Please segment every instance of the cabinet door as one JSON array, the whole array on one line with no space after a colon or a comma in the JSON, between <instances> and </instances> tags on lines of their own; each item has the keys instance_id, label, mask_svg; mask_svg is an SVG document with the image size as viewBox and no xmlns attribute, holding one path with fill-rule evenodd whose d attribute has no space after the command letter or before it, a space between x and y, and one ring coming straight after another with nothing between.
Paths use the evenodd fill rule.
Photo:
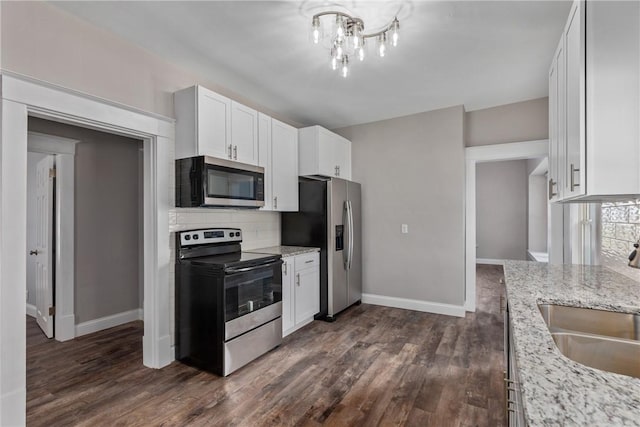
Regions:
<instances>
[{"instance_id":1,"label":"cabinet door","mask_svg":"<svg viewBox=\"0 0 640 427\"><path fill-rule=\"evenodd\" d=\"M231 134L232 154L233 159L243 163L257 165L258 161L258 138L257 111L236 102L232 100L231 111Z\"/></svg>"},{"instance_id":2,"label":"cabinet door","mask_svg":"<svg viewBox=\"0 0 640 427\"><path fill-rule=\"evenodd\" d=\"M273 201L272 182L272 121L271 117L262 113L258 113L258 165L264 168L264 197L265 205L259 209L269 211L273 210L272 199Z\"/></svg>"},{"instance_id":3,"label":"cabinet door","mask_svg":"<svg viewBox=\"0 0 640 427\"><path fill-rule=\"evenodd\" d=\"M295 324L300 323L312 317L319 312L319 270L317 266L296 271L294 291L295 295Z\"/></svg>"},{"instance_id":4,"label":"cabinet door","mask_svg":"<svg viewBox=\"0 0 640 427\"><path fill-rule=\"evenodd\" d=\"M566 144L564 132L565 127L564 118L564 90L564 37L561 37L549 71L549 160L548 183L548 192L549 200L554 201L561 200L563 187L562 171L564 171L565 154Z\"/></svg>"},{"instance_id":5,"label":"cabinet door","mask_svg":"<svg viewBox=\"0 0 640 427\"><path fill-rule=\"evenodd\" d=\"M336 141L335 134L323 128L318 127L318 172L317 174L331 177L338 176L337 167L338 165L336 161Z\"/></svg>"},{"instance_id":6,"label":"cabinet door","mask_svg":"<svg viewBox=\"0 0 640 427\"><path fill-rule=\"evenodd\" d=\"M337 176L347 180L351 180L351 142L348 140L338 135L334 136L334 153L335 161L338 167L337 172Z\"/></svg>"},{"instance_id":7,"label":"cabinet door","mask_svg":"<svg viewBox=\"0 0 640 427\"><path fill-rule=\"evenodd\" d=\"M295 301L294 300L294 275L293 258L283 258L282 273L282 320L283 336L288 332L292 330L294 326L294 313L293 309Z\"/></svg>"},{"instance_id":8,"label":"cabinet door","mask_svg":"<svg viewBox=\"0 0 640 427\"><path fill-rule=\"evenodd\" d=\"M277 211L298 211L298 134L297 129L274 119L272 121L272 135L271 139L272 145L272 165L273 209Z\"/></svg>"},{"instance_id":9,"label":"cabinet door","mask_svg":"<svg viewBox=\"0 0 640 427\"><path fill-rule=\"evenodd\" d=\"M230 135L231 100L215 93L204 88L198 87L197 92L197 101L198 105L197 120L197 127L198 155L204 155L221 158L230 158L230 152L229 145L231 144Z\"/></svg>"},{"instance_id":10,"label":"cabinet door","mask_svg":"<svg viewBox=\"0 0 640 427\"><path fill-rule=\"evenodd\" d=\"M564 181L565 180L563 197L569 198L585 194L586 189L585 174L585 151L586 147L585 134L585 46L584 3L580 1L575 1L572 7L565 32L565 77L564 82L566 97L566 155Z\"/></svg>"}]
</instances>

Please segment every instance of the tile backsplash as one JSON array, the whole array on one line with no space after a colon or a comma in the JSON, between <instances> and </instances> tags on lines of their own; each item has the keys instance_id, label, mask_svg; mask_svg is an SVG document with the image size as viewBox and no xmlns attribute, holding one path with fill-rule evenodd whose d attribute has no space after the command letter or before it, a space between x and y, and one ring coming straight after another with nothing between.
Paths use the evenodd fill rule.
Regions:
<instances>
[{"instance_id":1,"label":"tile backsplash","mask_svg":"<svg viewBox=\"0 0 640 427\"><path fill-rule=\"evenodd\" d=\"M622 202L602 203L602 261L604 265L640 282L640 270L629 267L627 265L629 255L633 249L633 245L640 237L640 200L631 200Z\"/></svg>"}]
</instances>

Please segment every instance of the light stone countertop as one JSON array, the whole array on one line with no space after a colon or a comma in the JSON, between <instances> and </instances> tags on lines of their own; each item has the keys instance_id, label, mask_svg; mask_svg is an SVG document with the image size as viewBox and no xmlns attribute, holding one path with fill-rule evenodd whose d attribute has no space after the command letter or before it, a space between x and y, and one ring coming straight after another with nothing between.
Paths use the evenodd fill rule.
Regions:
<instances>
[{"instance_id":1,"label":"light stone countertop","mask_svg":"<svg viewBox=\"0 0 640 427\"><path fill-rule=\"evenodd\" d=\"M553 266L543 263L520 261L504 261L505 279L520 387L525 407L525 416L530 426L640 426L640 379L594 369L573 361L560 353L537 307L537 303L549 303L640 314L640 283L602 266L563 265Z\"/></svg>"},{"instance_id":2,"label":"light stone countertop","mask_svg":"<svg viewBox=\"0 0 640 427\"><path fill-rule=\"evenodd\" d=\"M258 253L264 253L269 254L280 255L284 258L308 253L319 252L321 248L311 247L287 246L274 246L265 248L252 249L245 252Z\"/></svg>"}]
</instances>

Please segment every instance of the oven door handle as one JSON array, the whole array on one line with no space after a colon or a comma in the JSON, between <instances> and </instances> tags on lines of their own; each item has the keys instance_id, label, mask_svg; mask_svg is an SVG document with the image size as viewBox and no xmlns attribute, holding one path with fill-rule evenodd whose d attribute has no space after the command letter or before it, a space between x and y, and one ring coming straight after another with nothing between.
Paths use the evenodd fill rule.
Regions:
<instances>
[{"instance_id":1,"label":"oven door handle","mask_svg":"<svg viewBox=\"0 0 640 427\"><path fill-rule=\"evenodd\" d=\"M279 265L283 262L280 260L274 262L266 264L262 264L249 267L239 268L229 268L225 269L225 274L232 274L245 272L259 269L264 268L272 267L276 265Z\"/></svg>"}]
</instances>

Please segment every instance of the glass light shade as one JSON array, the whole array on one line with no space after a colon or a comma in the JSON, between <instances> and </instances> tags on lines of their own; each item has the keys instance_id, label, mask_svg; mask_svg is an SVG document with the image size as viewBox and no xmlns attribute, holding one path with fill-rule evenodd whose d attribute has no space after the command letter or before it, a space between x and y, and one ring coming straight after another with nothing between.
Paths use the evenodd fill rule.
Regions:
<instances>
[{"instance_id":1,"label":"glass light shade","mask_svg":"<svg viewBox=\"0 0 640 427\"><path fill-rule=\"evenodd\" d=\"M365 46L360 46L358 50L358 57L360 61L363 61L365 56L364 47Z\"/></svg>"},{"instance_id":2,"label":"glass light shade","mask_svg":"<svg viewBox=\"0 0 640 427\"><path fill-rule=\"evenodd\" d=\"M348 63L348 58L349 57L345 56L342 61L342 67L341 72L343 77L346 78L348 75L349 70Z\"/></svg>"},{"instance_id":3,"label":"glass light shade","mask_svg":"<svg viewBox=\"0 0 640 427\"><path fill-rule=\"evenodd\" d=\"M320 21L319 17L314 17L312 21L312 40L314 44L318 44L320 40Z\"/></svg>"},{"instance_id":4,"label":"glass light shade","mask_svg":"<svg viewBox=\"0 0 640 427\"><path fill-rule=\"evenodd\" d=\"M336 15L336 30L335 32L336 36L336 40L340 42L344 39L345 33L344 25L344 21L341 15Z\"/></svg>"},{"instance_id":5,"label":"glass light shade","mask_svg":"<svg viewBox=\"0 0 640 427\"><path fill-rule=\"evenodd\" d=\"M392 40L392 44L394 47L397 46L399 35L399 21L395 18L392 24L391 28Z\"/></svg>"},{"instance_id":6,"label":"glass light shade","mask_svg":"<svg viewBox=\"0 0 640 427\"><path fill-rule=\"evenodd\" d=\"M336 53L335 55L338 60L341 60L343 56L344 52L343 48L341 43L337 43L335 51Z\"/></svg>"},{"instance_id":7,"label":"glass light shade","mask_svg":"<svg viewBox=\"0 0 640 427\"><path fill-rule=\"evenodd\" d=\"M382 33L378 38L378 52L380 57L384 57L386 53L386 33Z\"/></svg>"}]
</instances>

